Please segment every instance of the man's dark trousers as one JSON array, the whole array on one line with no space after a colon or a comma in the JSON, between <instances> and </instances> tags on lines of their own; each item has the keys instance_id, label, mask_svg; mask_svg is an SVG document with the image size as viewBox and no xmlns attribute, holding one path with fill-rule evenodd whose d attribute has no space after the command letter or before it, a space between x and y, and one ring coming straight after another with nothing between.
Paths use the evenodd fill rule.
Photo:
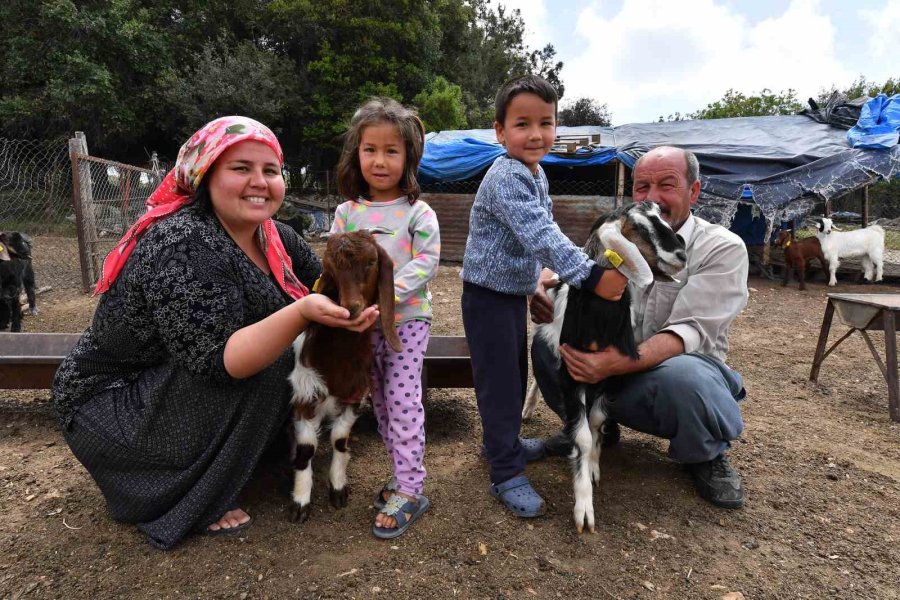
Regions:
<instances>
[{"instance_id":1,"label":"man's dark trousers","mask_svg":"<svg viewBox=\"0 0 900 600\"><path fill-rule=\"evenodd\" d=\"M738 403L745 395L741 376L717 359L698 353L692 353L675 356L644 372L623 376L623 384L615 399L604 404L609 418L627 427L670 440L668 454L675 461L687 464L705 462L716 458L724 452L743 430L743 423ZM532 364L538 385L548 406L563 419L563 406L558 379L558 363L548 344L536 335L532 342Z\"/></svg>"}]
</instances>

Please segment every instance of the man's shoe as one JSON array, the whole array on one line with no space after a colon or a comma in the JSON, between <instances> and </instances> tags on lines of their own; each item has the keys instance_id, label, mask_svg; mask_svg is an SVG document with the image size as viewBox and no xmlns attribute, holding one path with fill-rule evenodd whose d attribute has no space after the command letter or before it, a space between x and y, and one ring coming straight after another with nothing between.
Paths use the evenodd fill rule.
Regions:
<instances>
[{"instance_id":1,"label":"man's shoe","mask_svg":"<svg viewBox=\"0 0 900 600\"><path fill-rule=\"evenodd\" d=\"M544 442L546 456L559 457L566 457L570 456L573 445L570 439L566 436L564 432L560 432L547 438ZM621 435L618 423L607 419L601 427L601 434L602 436L601 447L606 448L616 445L620 440Z\"/></svg>"},{"instance_id":2,"label":"man's shoe","mask_svg":"<svg viewBox=\"0 0 900 600\"><path fill-rule=\"evenodd\" d=\"M616 445L619 443L621 435L620 428L617 422L612 420L607 419L603 424L600 431L602 437L601 448L608 448Z\"/></svg>"},{"instance_id":3,"label":"man's shoe","mask_svg":"<svg viewBox=\"0 0 900 600\"><path fill-rule=\"evenodd\" d=\"M548 437L544 442L546 456L559 457L566 457L570 456L573 446L571 441L563 431Z\"/></svg>"},{"instance_id":4,"label":"man's shoe","mask_svg":"<svg viewBox=\"0 0 900 600\"><path fill-rule=\"evenodd\" d=\"M726 455L722 454L715 459L705 462L686 465L694 480L695 485L701 497L719 507L731 509L742 508L744 500L740 475L731 466Z\"/></svg>"}]
</instances>

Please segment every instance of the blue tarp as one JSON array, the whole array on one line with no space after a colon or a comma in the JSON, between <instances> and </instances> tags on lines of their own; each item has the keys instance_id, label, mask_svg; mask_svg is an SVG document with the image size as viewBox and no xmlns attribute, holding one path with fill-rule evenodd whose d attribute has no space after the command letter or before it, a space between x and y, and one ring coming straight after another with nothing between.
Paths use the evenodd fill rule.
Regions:
<instances>
[{"instance_id":1,"label":"blue tarp","mask_svg":"<svg viewBox=\"0 0 900 600\"><path fill-rule=\"evenodd\" d=\"M900 144L887 149L849 148L845 130L800 115L632 124L615 127L558 127L559 136L600 135L601 147L582 158L548 155L541 164L561 164L576 168L606 163L616 158L631 168L636 159L651 148L660 145L672 145L690 150L696 154L701 164L702 191L698 211L705 217L727 226L731 223L740 202L755 204L770 224L805 217L818 202L837 198L868 183L900 176ZM479 177L503 151L492 129L445 131L428 135L420 171L422 183L460 181Z\"/></svg>"},{"instance_id":2,"label":"blue tarp","mask_svg":"<svg viewBox=\"0 0 900 600\"><path fill-rule=\"evenodd\" d=\"M422 183L461 181L477 176L488 168L496 158L504 153L504 149L496 140L494 130L463 130L459 131L447 131L429 135L426 139L425 152L419 168L419 175ZM583 167L601 165L613 160L618 156L614 147L601 147L593 149L582 149L573 156L548 155L541 161L541 165L555 165ZM581 131L587 129L595 130L603 128L579 128L559 127L557 135L587 135Z\"/></svg>"},{"instance_id":3,"label":"blue tarp","mask_svg":"<svg viewBox=\"0 0 900 600\"><path fill-rule=\"evenodd\" d=\"M900 93L889 98L886 94L881 94L869 100L862 108L857 124L848 131L847 138L852 148L867 148L886 149L897 145L900 138Z\"/></svg>"}]
</instances>

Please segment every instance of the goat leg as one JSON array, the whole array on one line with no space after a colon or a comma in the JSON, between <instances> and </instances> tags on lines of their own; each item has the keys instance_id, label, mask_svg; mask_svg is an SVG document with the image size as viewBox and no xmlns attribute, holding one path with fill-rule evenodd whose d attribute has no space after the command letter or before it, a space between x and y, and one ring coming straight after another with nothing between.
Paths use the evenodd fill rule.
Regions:
<instances>
[{"instance_id":1,"label":"goat leg","mask_svg":"<svg viewBox=\"0 0 900 600\"><path fill-rule=\"evenodd\" d=\"M585 526L591 533L595 533L595 527L591 481L590 465L593 441L585 409L586 390L584 385L578 385L577 390L577 414L574 420L567 429L571 431L571 438L574 442L572 453L573 482L575 502L573 513L577 533L581 534Z\"/></svg>"},{"instance_id":2,"label":"goat leg","mask_svg":"<svg viewBox=\"0 0 900 600\"><path fill-rule=\"evenodd\" d=\"M318 432L321 416L317 413L312 419L303 418L295 419L294 423L296 443L296 454L294 458L294 486L292 494L293 507L291 513L291 521L304 523L310 516L310 501L313 481L312 470L312 459L316 451Z\"/></svg>"},{"instance_id":3,"label":"goat leg","mask_svg":"<svg viewBox=\"0 0 900 600\"><path fill-rule=\"evenodd\" d=\"M357 405L346 405L341 413L333 422L331 432L331 441L333 450L329 481L329 502L336 508L344 508L348 502L350 487L347 483L347 466L350 460L349 443L350 431L357 418Z\"/></svg>"},{"instance_id":4,"label":"goat leg","mask_svg":"<svg viewBox=\"0 0 900 600\"><path fill-rule=\"evenodd\" d=\"M522 420L527 421L532 417L537 406L538 400L538 396L540 392L536 380L531 382L531 383L527 391L522 413Z\"/></svg>"},{"instance_id":5,"label":"goat leg","mask_svg":"<svg viewBox=\"0 0 900 600\"><path fill-rule=\"evenodd\" d=\"M600 477L600 466L599 464L602 448L603 437L601 431L603 425L607 418L602 402L602 397L597 397L594 400L589 412L588 421L592 438L592 445L590 457L590 468L591 480L599 489Z\"/></svg>"}]
</instances>

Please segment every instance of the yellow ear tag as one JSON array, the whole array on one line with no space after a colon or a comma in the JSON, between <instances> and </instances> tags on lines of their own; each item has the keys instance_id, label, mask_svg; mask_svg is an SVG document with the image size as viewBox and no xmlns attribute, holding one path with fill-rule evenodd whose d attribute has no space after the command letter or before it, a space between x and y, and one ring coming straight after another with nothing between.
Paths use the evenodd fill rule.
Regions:
<instances>
[{"instance_id":1,"label":"yellow ear tag","mask_svg":"<svg viewBox=\"0 0 900 600\"><path fill-rule=\"evenodd\" d=\"M604 255L615 268L618 268L623 262L622 257L612 249L605 249Z\"/></svg>"},{"instance_id":2,"label":"yellow ear tag","mask_svg":"<svg viewBox=\"0 0 900 600\"><path fill-rule=\"evenodd\" d=\"M789 239L785 244L784 248L786 249L790 246L792 242Z\"/></svg>"},{"instance_id":3,"label":"yellow ear tag","mask_svg":"<svg viewBox=\"0 0 900 600\"><path fill-rule=\"evenodd\" d=\"M318 278L314 283L312 287L312 291L317 294L320 290L320 288L321 278Z\"/></svg>"},{"instance_id":4,"label":"yellow ear tag","mask_svg":"<svg viewBox=\"0 0 900 600\"><path fill-rule=\"evenodd\" d=\"M1 243L0 245L0 252L3 252L5 249L3 245Z\"/></svg>"}]
</instances>

